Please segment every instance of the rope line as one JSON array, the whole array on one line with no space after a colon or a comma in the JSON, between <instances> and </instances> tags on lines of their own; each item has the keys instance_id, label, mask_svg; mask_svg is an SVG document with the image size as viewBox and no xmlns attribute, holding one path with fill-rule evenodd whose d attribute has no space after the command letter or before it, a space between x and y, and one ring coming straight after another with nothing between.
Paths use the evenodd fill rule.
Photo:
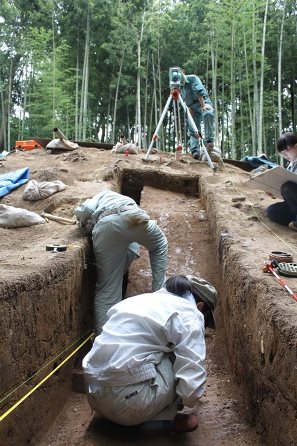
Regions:
<instances>
[{"instance_id":1,"label":"rope line","mask_svg":"<svg viewBox=\"0 0 297 446\"><path fill-rule=\"evenodd\" d=\"M90 339L91 339L95 332L92 332L77 348L73 351L55 368L36 385L26 394L19 400L9 409L5 413L0 416L0 422L2 421L14 410L33 393L46 381L59 369L78 351L79 351L82 346ZM64 352L68 350L72 346L82 338L82 336L70 346L62 352L55 358L47 364L30 378L15 389L8 395L3 399L0 402L4 401L4 400L32 378L38 374L42 370L52 362Z\"/></svg>"},{"instance_id":2,"label":"rope line","mask_svg":"<svg viewBox=\"0 0 297 446\"><path fill-rule=\"evenodd\" d=\"M69 350L69 349L83 338L89 333L89 331L83 335L78 339L71 344L50 361L46 364L40 369L31 376L25 381L15 388L13 390L0 400L0 404L4 401L10 396L18 390L36 376L53 362L57 359L64 353Z\"/></svg>"}]
</instances>

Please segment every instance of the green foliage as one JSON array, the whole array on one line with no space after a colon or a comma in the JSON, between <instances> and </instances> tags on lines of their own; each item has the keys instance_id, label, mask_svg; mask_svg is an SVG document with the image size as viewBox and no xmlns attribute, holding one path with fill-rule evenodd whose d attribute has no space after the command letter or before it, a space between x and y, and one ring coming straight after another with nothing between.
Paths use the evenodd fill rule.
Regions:
<instances>
[{"instance_id":1,"label":"green foliage","mask_svg":"<svg viewBox=\"0 0 297 446\"><path fill-rule=\"evenodd\" d=\"M231 155L232 135L236 135L236 157L256 149L252 135L258 131L257 120L262 57L261 53L265 0L151 0L8 0L2 0L0 16L0 90L3 107L0 111L0 149L8 143L7 132L10 131L12 143L17 137L51 136L53 125L60 127L72 139L77 132L83 77L83 67L87 34L87 14L90 13L89 57L87 107L88 139L96 140L99 129L104 133L107 122L112 120L116 89L119 81L117 104L117 130L127 133L135 125L137 74L141 77L141 113L147 120L143 127L153 127L169 94L168 69L176 65L184 68L186 72L197 74L205 84L212 97L217 97L218 136L227 154ZM264 147L270 157L274 157L279 117L277 88L278 84L279 31L284 7L285 13L281 82L282 96L282 120L284 130L296 130L297 121L296 89L297 13L295 0L270 0L265 43L263 110ZM138 70L137 47L143 16L144 24L141 46L141 62ZM150 128L147 140L154 129ZM174 137L170 132L168 139Z\"/></svg>"}]
</instances>

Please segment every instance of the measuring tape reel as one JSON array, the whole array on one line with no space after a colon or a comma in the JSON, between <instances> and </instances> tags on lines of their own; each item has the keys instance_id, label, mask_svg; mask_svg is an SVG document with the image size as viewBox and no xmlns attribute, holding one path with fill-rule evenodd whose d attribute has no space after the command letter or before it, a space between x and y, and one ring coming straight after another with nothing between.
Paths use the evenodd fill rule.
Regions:
<instances>
[{"instance_id":1,"label":"measuring tape reel","mask_svg":"<svg viewBox=\"0 0 297 446\"><path fill-rule=\"evenodd\" d=\"M269 255L269 259L271 260L275 260L278 262L286 262L290 263L293 262L293 256L289 253L284 252L280 251L271 251L271 252Z\"/></svg>"},{"instance_id":2,"label":"measuring tape reel","mask_svg":"<svg viewBox=\"0 0 297 446\"><path fill-rule=\"evenodd\" d=\"M50 244L46 245L46 251L57 252L63 252L67 250L67 245L59 244Z\"/></svg>"}]
</instances>

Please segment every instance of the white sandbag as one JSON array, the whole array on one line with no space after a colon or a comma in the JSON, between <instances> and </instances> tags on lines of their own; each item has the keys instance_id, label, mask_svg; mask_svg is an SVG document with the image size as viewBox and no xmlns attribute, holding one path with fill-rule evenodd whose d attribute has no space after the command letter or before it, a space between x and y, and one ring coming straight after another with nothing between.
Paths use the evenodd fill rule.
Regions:
<instances>
[{"instance_id":1,"label":"white sandbag","mask_svg":"<svg viewBox=\"0 0 297 446\"><path fill-rule=\"evenodd\" d=\"M50 149L55 150L53 149L63 150L61 149L68 150L73 150L79 148L79 145L76 143L71 142L67 140L62 139L64 140L57 138L59 139L54 139L47 144L46 149Z\"/></svg>"},{"instance_id":2,"label":"white sandbag","mask_svg":"<svg viewBox=\"0 0 297 446\"><path fill-rule=\"evenodd\" d=\"M22 208L18 208L4 204L0 204L0 227L7 228L13 228L28 227L34 225L45 223L45 219L39 215L35 213Z\"/></svg>"},{"instance_id":3,"label":"white sandbag","mask_svg":"<svg viewBox=\"0 0 297 446\"><path fill-rule=\"evenodd\" d=\"M123 145L123 144L119 142L117 143L112 147L111 152L114 153L123 153L122 149Z\"/></svg>"},{"instance_id":4,"label":"white sandbag","mask_svg":"<svg viewBox=\"0 0 297 446\"><path fill-rule=\"evenodd\" d=\"M23 199L25 200L34 201L45 198L65 189L66 185L60 180L39 182L35 180L30 180L27 185L23 193Z\"/></svg>"},{"instance_id":5,"label":"white sandbag","mask_svg":"<svg viewBox=\"0 0 297 446\"><path fill-rule=\"evenodd\" d=\"M111 152L114 153L125 153L126 151L130 154L137 154L138 152L137 146L136 145L132 143L123 144L119 142L112 148Z\"/></svg>"},{"instance_id":6,"label":"white sandbag","mask_svg":"<svg viewBox=\"0 0 297 446\"><path fill-rule=\"evenodd\" d=\"M132 143L127 143L127 144L123 146L124 150L124 153L127 149L129 154L136 154L138 153L138 149L136 145Z\"/></svg>"}]
</instances>

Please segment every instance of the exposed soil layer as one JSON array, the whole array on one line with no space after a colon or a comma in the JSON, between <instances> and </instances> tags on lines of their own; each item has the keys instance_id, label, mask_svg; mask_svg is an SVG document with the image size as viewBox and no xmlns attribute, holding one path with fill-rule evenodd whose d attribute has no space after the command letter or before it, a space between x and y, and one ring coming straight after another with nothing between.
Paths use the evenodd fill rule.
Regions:
<instances>
[{"instance_id":1,"label":"exposed soil layer","mask_svg":"<svg viewBox=\"0 0 297 446\"><path fill-rule=\"evenodd\" d=\"M168 275L179 273L195 273L211 281L219 289L220 303L216 311L218 330L207 332L208 356L207 363L208 385L206 394L197 408L200 418L200 428L193 433L178 437L178 443L192 445L263 445L296 445L297 431L296 413L297 305L273 277L262 272L262 265L272 250L289 251L296 257L296 233L267 221L263 211L272 200L263 193L247 189L244 184L248 173L227 164L214 173L207 164L194 161L186 154L177 163L172 154L153 155L145 162L140 155L125 156L90 148L85 148L68 153L54 154L41 150L10 155L0 163L0 173L30 166L31 177L41 181L59 179L67 185L66 189L47 199L34 202L23 201L23 186L3 198L0 202L40 213L47 207L56 215L72 218L74 206L107 187L131 196L158 221L169 240ZM0 350L0 385L4 395L29 378L52 359L50 367L42 377L62 361L54 358L68 346L92 329L91 317L93 289L95 275L90 244L75 225L64 225L50 221L42 225L16 229L0 229L2 252L0 260L1 276L0 284L1 310L0 333L4 341ZM141 438L133 431L117 427L98 419L91 413L84 395L71 392L71 373L75 362L72 358L2 422L0 428L0 444L77 445L101 445L151 443L157 439ZM140 259L133 263L129 276L128 296L150 290L150 271L147 253L143 249ZM39 374L2 403L2 413L41 380ZM65 253L47 252L44 246L49 243L68 245ZM176 444L177 436L161 437L164 444ZM291 288L297 290L297 278L285 278ZM44 433L58 413L55 423L49 433Z\"/></svg>"}]
</instances>

